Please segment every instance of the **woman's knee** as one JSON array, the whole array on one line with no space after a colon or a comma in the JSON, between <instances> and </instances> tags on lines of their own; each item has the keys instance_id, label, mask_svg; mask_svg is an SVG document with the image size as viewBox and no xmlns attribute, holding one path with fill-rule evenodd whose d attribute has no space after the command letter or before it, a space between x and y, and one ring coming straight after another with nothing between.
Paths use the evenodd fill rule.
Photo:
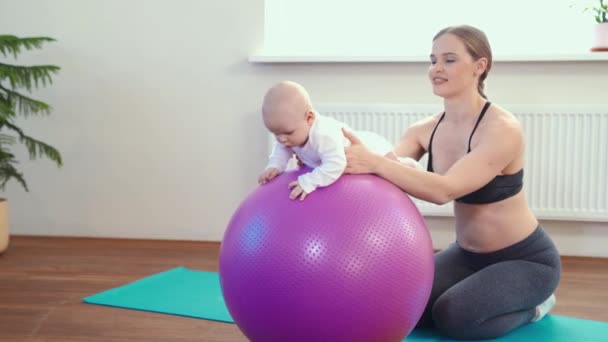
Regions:
<instances>
[{"instance_id":1,"label":"woman's knee","mask_svg":"<svg viewBox=\"0 0 608 342\"><path fill-rule=\"evenodd\" d=\"M429 303L425 309L419 320L416 325L415 328L419 328L428 329L433 328L432 311L432 305Z\"/></svg>"},{"instance_id":2,"label":"woman's knee","mask_svg":"<svg viewBox=\"0 0 608 342\"><path fill-rule=\"evenodd\" d=\"M457 339L476 339L476 331L480 324L474 315L472 308L463 300L448 295L444 295L437 300L433 306L432 311L432 316L435 327L444 335L450 338Z\"/></svg>"}]
</instances>

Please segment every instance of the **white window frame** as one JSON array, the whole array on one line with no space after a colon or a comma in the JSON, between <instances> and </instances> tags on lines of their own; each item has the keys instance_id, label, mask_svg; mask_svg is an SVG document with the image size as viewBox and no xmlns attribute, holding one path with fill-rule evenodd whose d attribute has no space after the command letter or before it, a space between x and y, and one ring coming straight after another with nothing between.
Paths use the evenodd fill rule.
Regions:
<instances>
[{"instance_id":1,"label":"white window frame","mask_svg":"<svg viewBox=\"0 0 608 342\"><path fill-rule=\"evenodd\" d=\"M488 35L496 61L587 61L608 60L608 54L588 52L591 44L594 21L590 13L583 13L584 5L572 8L572 0L512 0L508 1L488 0L439 0L433 1L379 0L265 0L264 46L248 58L253 62L428 62L432 37L440 28L464 23L478 27Z\"/></svg>"}]
</instances>

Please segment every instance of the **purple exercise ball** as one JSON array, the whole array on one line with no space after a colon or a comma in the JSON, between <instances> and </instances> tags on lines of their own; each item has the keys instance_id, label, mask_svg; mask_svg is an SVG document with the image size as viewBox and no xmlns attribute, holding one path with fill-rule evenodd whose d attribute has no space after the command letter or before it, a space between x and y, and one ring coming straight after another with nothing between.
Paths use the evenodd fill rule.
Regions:
<instances>
[{"instance_id":1,"label":"purple exercise ball","mask_svg":"<svg viewBox=\"0 0 608 342\"><path fill-rule=\"evenodd\" d=\"M310 168L297 171L287 172L252 192L241 204L232 217L224 236L220 251L219 264L220 282L227 307L236 324L248 339L255 342L292 341L400 341L410 333L421 316L430 295L434 271L432 243L424 219L411 199L397 187L381 178L373 175L344 175L332 185L315 190L303 201L289 199L288 184Z\"/></svg>"}]
</instances>

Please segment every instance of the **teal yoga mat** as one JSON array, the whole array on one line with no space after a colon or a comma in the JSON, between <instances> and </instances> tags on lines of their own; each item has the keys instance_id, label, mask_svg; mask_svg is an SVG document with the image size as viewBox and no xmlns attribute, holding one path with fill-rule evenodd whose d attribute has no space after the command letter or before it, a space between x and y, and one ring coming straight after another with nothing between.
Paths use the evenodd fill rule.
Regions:
<instances>
[{"instance_id":1,"label":"teal yoga mat","mask_svg":"<svg viewBox=\"0 0 608 342\"><path fill-rule=\"evenodd\" d=\"M226 307L222 296L217 273L192 270L182 267L179 267L150 276L137 281L90 296L83 299L87 303L199 318L232 323L233 321ZM553 315L549 315L539 322L527 325L507 335L491 341L507 342L532 341L571 342L575 341L594 342L608 342L608 323ZM416 330L407 338L407 342L446 342L454 340L443 338L431 331Z\"/></svg>"}]
</instances>

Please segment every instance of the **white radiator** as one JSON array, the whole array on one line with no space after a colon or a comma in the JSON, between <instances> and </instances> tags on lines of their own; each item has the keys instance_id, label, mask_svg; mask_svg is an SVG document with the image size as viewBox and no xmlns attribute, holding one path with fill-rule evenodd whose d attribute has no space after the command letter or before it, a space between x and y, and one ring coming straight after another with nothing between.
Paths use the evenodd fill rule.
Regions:
<instances>
[{"instance_id":1,"label":"white radiator","mask_svg":"<svg viewBox=\"0 0 608 342\"><path fill-rule=\"evenodd\" d=\"M529 204L538 218L554 220L597 221L608 221L608 106L578 106L560 107L510 105L504 107L513 112L522 123L526 141L526 148L524 178L524 186ZM434 105L383 104L324 104L315 106L319 112L347 123L355 130L369 130L381 134L395 144L406 128L422 118L438 113L443 108ZM413 198L422 214L428 216L452 216L452 203L440 206ZM420 162L426 167L426 154Z\"/></svg>"}]
</instances>

